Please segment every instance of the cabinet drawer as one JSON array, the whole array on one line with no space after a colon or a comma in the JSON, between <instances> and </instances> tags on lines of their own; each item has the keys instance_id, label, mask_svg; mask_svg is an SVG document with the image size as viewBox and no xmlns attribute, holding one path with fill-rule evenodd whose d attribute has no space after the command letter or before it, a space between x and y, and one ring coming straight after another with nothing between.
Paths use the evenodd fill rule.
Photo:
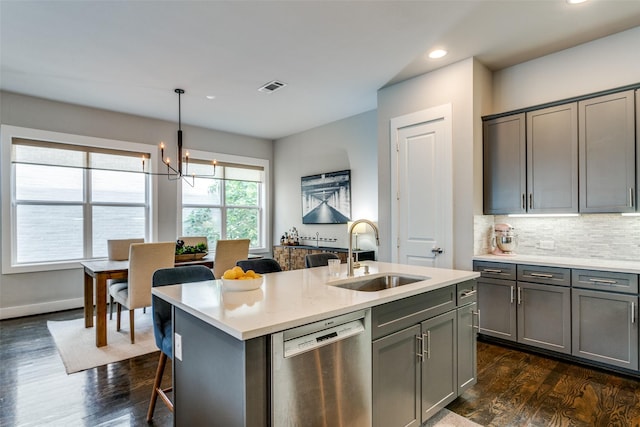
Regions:
<instances>
[{"instance_id":1,"label":"cabinet drawer","mask_svg":"<svg viewBox=\"0 0 640 427\"><path fill-rule=\"evenodd\" d=\"M516 280L516 264L506 263L502 263L482 261L474 261L474 271L480 272L482 277L501 279L508 280Z\"/></svg>"},{"instance_id":2,"label":"cabinet drawer","mask_svg":"<svg viewBox=\"0 0 640 427\"><path fill-rule=\"evenodd\" d=\"M456 308L456 285L451 285L446 287L427 292L422 294L377 306L372 308L372 340L400 330Z\"/></svg>"},{"instance_id":3,"label":"cabinet drawer","mask_svg":"<svg viewBox=\"0 0 640 427\"><path fill-rule=\"evenodd\" d=\"M471 280L464 282L456 284L457 296L457 305L458 307L478 301L477 300L477 285L476 280Z\"/></svg>"},{"instance_id":4,"label":"cabinet drawer","mask_svg":"<svg viewBox=\"0 0 640 427\"><path fill-rule=\"evenodd\" d=\"M572 272L572 286L578 288L593 289L619 292L623 293L638 294L638 275L630 273L622 273L603 271L573 269Z\"/></svg>"},{"instance_id":5,"label":"cabinet drawer","mask_svg":"<svg viewBox=\"0 0 640 427\"><path fill-rule=\"evenodd\" d=\"M548 267L528 265L517 265L517 280L530 282L563 286L571 286L571 270L567 268L555 267Z\"/></svg>"}]
</instances>

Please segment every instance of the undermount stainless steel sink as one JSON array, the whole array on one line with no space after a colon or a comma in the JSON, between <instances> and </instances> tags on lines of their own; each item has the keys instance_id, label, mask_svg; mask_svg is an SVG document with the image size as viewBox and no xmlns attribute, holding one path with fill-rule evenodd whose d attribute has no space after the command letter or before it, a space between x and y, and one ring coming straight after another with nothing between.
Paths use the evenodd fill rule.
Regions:
<instances>
[{"instance_id":1,"label":"undermount stainless steel sink","mask_svg":"<svg viewBox=\"0 0 640 427\"><path fill-rule=\"evenodd\" d=\"M346 281L338 283L328 283L331 285L342 288L347 289L366 292L374 292L405 285L429 279L429 277L423 276L412 276L393 274L387 274L369 277L360 277L356 279L349 279Z\"/></svg>"}]
</instances>

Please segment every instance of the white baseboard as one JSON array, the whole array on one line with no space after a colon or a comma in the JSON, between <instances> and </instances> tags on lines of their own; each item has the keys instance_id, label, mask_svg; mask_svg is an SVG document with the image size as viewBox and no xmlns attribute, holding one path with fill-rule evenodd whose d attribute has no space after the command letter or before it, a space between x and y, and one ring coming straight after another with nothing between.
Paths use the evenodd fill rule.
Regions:
<instances>
[{"instance_id":1,"label":"white baseboard","mask_svg":"<svg viewBox=\"0 0 640 427\"><path fill-rule=\"evenodd\" d=\"M62 300L43 303L11 307L4 307L0 308L0 319L6 319L26 316L47 313L83 307L84 305L84 298L76 298L74 299Z\"/></svg>"}]
</instances>

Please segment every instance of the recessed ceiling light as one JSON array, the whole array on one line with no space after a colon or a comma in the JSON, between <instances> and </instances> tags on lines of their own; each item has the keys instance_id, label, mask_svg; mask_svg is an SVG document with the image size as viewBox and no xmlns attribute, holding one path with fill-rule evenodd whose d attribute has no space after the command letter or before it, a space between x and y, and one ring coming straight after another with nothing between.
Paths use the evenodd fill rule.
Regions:
<instances>
[{"instance_id":1,"label":"recessed ceiling light","mask_svg":"<svg viewBox=\"0 0 640 427\"><path fill-rule=\"evenodd\" d=\"M215 97L214 95L206 95L206 97L208 100L212 100L216 98Z\"/></svg>"},{"instance_id":2,"label":"recessed ceiling light","mask_svg":"<svg viewBox=\"0 0 640 427\"><path fill-rule=\"evenodd\" d=\"M440 49L435 49L428 54L429 58L434 59L436 59L444 57L448 53L446 50Z\"/></svg>"},{"instance_id":3,"label":"recessed ceiling light","mask_svg":"<svg viewBox=\"0 0 640 427\"><path fill-rule=\"evenodd\" d=\"M586 0L567 0L565 1L569 4L578 4L588 1Z\"/></svg>"}]
</instances>

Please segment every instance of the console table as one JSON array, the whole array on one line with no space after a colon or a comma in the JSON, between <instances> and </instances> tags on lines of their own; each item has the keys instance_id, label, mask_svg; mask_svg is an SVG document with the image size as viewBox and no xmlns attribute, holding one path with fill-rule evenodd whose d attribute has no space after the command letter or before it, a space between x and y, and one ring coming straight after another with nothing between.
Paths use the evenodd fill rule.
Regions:
<instances>
[{"instance_id":1,"label":"console table","mask_svg":"<svg viewBox=\"0 0 640 427\"><path fill-rule=\"evenodd\" d=\"M305 255L328 252L337 254L340 258L342 263L346 263L348 254L348 248L323 247L319 247L307 245L277 245L273 247L274 259L280 264L283 270L292 270L305 268ZM359 261L371 261L375 260L375 251L371 250L353 250L354 257Z\"/></svg>"}]
</instances>

